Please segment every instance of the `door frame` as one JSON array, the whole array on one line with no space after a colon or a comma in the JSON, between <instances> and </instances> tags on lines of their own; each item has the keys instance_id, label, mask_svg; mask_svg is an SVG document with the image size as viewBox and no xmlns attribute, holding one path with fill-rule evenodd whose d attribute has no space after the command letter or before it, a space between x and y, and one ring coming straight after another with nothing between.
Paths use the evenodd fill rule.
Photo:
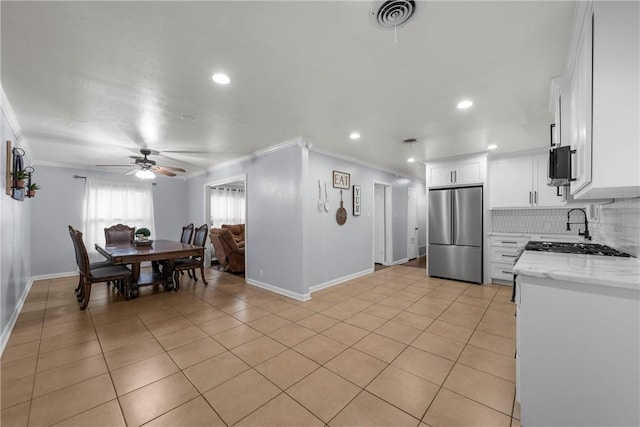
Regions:
<instances>
[{"instance_id":1,"label":"door frame","mask_svg":"<svg viewBox=\"0 0 640 427\"><path fill-rule=\"evenodd\" d=\"M375 217L376 208L375 203L375 187L383 187L384 203L384 209L385 219L384 221L385 229L382 235L384 240L383 247L384 248L383 265L389 266L393 264L393 245L392 222L392 189L391 184L387 182L374 180L372 184L372 207L373 205L372 237L375 238L375 228L376 224ZM371 260L373 268L375 268L375 243L372 245Z\"/></svg>"},{"instance_id":2,"label":"door frame","mask_svg":"<svg viewBox=\"0 0 640 427\"><path fill-rule=\"evenodd\" d=\"M248 265L248 256L249 248L247 243L249 234L249 228L248 224L249 220L248 215L248 192L247 173L243 174L207 182L203 186L203 192L204 222L211 228L210 220L211 212L211 187L221 186L227 184L241 181L244 183L245 199L245 269ZM205 250L205 266L211 266L211 251Z\"/></svg>"},{"instance_id":3,"label":"door frame","mask_svg":"<svg viewBox=\"0 0 640 427\"><path fill-rule=\"evenodd\" d=\"M415 246L415 254L414 258L419 258L419 246L418 223L418 193L417 189L408 186L407 191L407 259L409 260L413 259L409 253L410 243L410 239L415 236L415 242L413 246ZM415 205L414 213L415 217L415 222L413 226L414 229L412 231L409 221L409 213L410 209L409 200L410 200L409 193L413 193L413 197Z\"/></svg>"}]
</instances>

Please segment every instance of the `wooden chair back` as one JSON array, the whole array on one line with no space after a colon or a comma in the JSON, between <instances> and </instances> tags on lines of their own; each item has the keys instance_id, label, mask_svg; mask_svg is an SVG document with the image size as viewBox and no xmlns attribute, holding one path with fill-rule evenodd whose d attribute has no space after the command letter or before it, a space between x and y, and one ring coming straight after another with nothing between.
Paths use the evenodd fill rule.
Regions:
<instances>
[{"instance_id":1,"label":"wooden chair back","mask_svg":"<svg viewBox=\"0 0 640 427\"><path fill-rule=\"evenodd\" d=\"M81 275L87 276L90 272L89 260L85 245L84 244L82 238L82 233L78 230L74 229L71 225L68 226L71 239L74 246L75 255L76 259L76 263Z\"/></svg>"},{"instance_id":2,"label":"wooden chair back","mask_svg":"<svg viewBox=\"0 0 640 427\"><path fill-rule=\"evenodd\" d=\"M105 238L106 244L130 243L134 240L135 236L135 227L130 227L126 225L121 224L117 224L107 228L104 228Z\"/></svg>"},{"instance_id":3,"label":"wooden chair back","mask_svg":"<svg viewBox=\"0 0 640 427\"><path fill-rule=\"evenodd\" d=\"M194 230L194 225L195 224L191 223L181 228L182 232L180 240L180 242L186 244L190 244L191 242Z\"/></svg>"},{"instance_id":4,"label":"wooden chair back","mask_svg":"<svg viewBox=\"0 0 640 427\"><path fill-rule=\"evenodd\" d=\"M198 246L204 247L206 244L207 239L208 235L208 225L206 224L201 225L203 226L198 227L195 231L194 237L193 240L193 245Z\"/></svg>"}]
</instances>

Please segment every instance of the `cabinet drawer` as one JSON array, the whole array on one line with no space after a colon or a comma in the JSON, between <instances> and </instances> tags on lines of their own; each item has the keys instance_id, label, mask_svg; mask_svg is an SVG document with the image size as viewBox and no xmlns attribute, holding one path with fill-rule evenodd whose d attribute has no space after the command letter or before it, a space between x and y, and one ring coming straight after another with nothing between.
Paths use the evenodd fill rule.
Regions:
<instances>
[{"instance_id":1,"label":"cabinet drawer","mask_svg":"<svg viewBox=\"0 0 640 427\"><path fill-rule=\"evenodd\" d=\"M491 274L491 278L496 279L508 281L513 281L513 263L503 263L491 262L491 268L492 272Z\"/></svg>"},{"instance_id":2,"label":"cabinet drawer","mask_svg":"<svg viewBox=\"0 0 640 427\"><path fill-rule=\"evenodd\" d=\"M491 256L490 261L500 263L513 263L521 247L517 247L490 247Z\"/></svg>"},{"instance_id":3,"label":"cabinet drawer","mask_svg":"<svg viewBox=\"0 0 640 427\"><path fill-rule=\"evenodd\" d=\"M516 247L514 248L523 247L531 238L530 236L524 237L492 237L490 241L491 246L502 247Z\"/></svg>"}]
</instances>

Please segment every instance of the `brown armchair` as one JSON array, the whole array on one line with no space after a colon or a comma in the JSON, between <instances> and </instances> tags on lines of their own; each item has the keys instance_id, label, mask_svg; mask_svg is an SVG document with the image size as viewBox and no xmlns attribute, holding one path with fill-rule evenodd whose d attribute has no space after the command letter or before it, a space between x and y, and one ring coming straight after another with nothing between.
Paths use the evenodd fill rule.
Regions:
<instances>
[{"instance_id":1,"label":"brown armchair","mask_svg":"<svg viewBox=\"0 0 640 427\"><path fill-rule=\"evenodd\" d=\"M242 247L244 246L245 236L245 224L224 224L220 227L224 229L229 229L235 241L238 242L239 246Z\"/></svg>"},{"instance_id":2,"label":"brown armchair","mask_svg":"<svg viewBox=\"0 0 640 427\"><path fill-rule=\"evenodd\" d=\"M225 269L235 273L245 272L245 247L240 247L233 237L231 231L227 228L212 228L210 232L210 239L214 249L217 258L221 266Z\"/></svg>"}]
</instances>

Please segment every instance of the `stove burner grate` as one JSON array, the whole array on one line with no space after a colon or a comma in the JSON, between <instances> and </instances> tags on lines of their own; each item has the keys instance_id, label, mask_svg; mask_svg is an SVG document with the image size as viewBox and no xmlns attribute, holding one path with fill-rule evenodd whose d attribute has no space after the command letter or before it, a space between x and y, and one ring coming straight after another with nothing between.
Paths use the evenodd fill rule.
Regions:
<instances>
[{"instance_id":1,"label":"stove burner grate","mask_svg":"<svg viewBox=\"0 0 640 427\"><path fill-rule=\"evenodd\" d=\"M594 243L555 242L541 241L530 241L525 245L525 250L561 253L594 255L607 256L630 257L630 255L605 245Z\"/></svg>"}]
</instances>

